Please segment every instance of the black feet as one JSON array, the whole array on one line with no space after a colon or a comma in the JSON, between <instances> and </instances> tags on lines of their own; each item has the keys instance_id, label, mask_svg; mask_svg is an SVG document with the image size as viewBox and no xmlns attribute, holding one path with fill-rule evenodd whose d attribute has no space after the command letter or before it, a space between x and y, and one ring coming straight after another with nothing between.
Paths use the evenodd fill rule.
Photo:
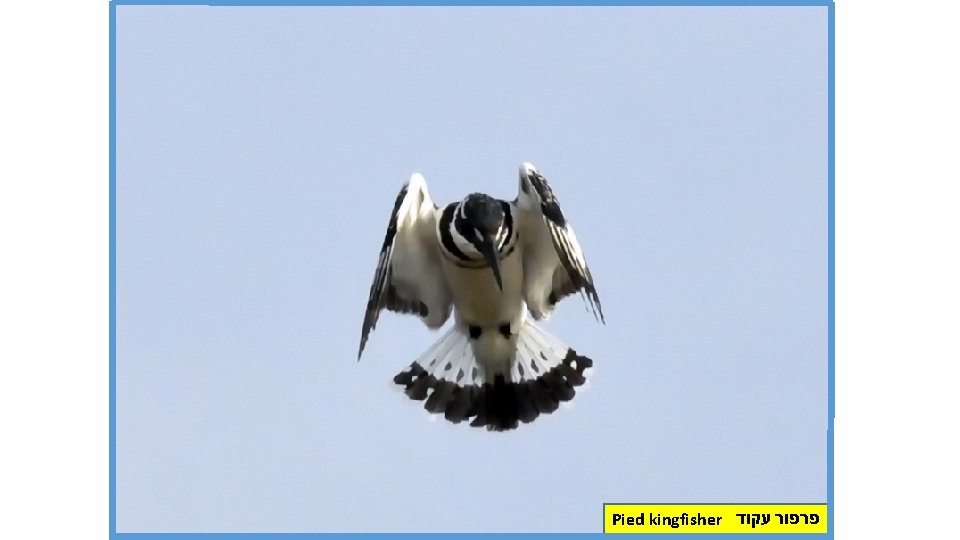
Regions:
<instances>
[{"instance_id":1,"label":"black feet","mask_svg":"<svg viewBox=\"0 0 960 540\"><path fill-rule=\"evenodd\" d=\"M484 330L479 326L470 325L468 328L470 338L475 340L479 338ZM505 339L510 339L512 335L511 331L511 327L509 323L505 323L500 325L498 329L500 334L502 334Z\"/></svg>"}]
</instances>

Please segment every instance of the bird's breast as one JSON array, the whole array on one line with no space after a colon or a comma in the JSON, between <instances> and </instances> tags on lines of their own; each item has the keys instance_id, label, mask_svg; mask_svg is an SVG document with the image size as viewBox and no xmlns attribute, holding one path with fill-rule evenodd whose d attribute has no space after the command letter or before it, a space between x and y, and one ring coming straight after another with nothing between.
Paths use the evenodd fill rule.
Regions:
<instances>
[{"instance_id":1,"label":"bird's breast","mask_svg":"<svg viewBox=\"0 0 960 540\"><path fill-rule=\"evenodd\" d=\"M463 324L485 327L498 327L502 324L515 322L522 313L523 305L522 289L523 279L522 259L518 248L501 260L502 292L498 287L492 271L489 267L465 267L448 258L443 258L443 269L449 284L458 318Z\"/></svg>"}]
</instances>

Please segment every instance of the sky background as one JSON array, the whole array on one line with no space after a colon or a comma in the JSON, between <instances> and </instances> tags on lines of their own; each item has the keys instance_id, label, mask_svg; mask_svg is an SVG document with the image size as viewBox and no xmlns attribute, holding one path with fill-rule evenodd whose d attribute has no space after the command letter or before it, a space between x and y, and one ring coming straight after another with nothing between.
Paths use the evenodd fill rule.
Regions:
<instances>
[{"instance_id":1,"label":"sky background","mask_svg":"<svg viewBox=\"0 0 960 540\"><path fill-rule=\"evenodd\" d=\"M827 342L827 8L233 8L118 6L117 16L117 531L599 531L602 502L825 502L826 498ZM505 435L427 420L427 413L392 387L391 378L438 338L414 318L384 313L359 365L355 360L366 297L394 197L411 172L424 173L433 199L442 204L477 190L512 200L520 162L531 161L547 176L575 228L596 281L608 324L596 324L575 296L564 302L545 328L596 361L592 389L553 414Z\"/></svg>"}]
</instances>

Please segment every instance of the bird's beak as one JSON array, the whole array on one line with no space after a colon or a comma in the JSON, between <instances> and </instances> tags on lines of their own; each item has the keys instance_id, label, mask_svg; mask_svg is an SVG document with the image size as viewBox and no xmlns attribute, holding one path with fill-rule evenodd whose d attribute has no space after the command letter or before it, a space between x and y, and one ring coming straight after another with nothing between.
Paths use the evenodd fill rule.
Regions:
<instances>
[{"instance_id":1,"label":"bird's beak","mask_svg":"<svg viewBox=\"0 0 960 540\"><path fill-rule=\"evenodd\" d=\"M496 246L492 237L485 234L481 245L482 249L482 253L485 258L487 263L492 270L498 286L502 292L502 280L500 270L500 264Z\"/></svg>"}]
</instances>

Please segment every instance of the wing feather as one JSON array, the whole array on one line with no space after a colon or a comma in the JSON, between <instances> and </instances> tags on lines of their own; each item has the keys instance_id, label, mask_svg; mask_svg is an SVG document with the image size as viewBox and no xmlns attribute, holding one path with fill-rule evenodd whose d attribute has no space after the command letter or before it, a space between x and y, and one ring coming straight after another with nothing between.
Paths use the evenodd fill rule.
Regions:
<instances>
[{"instance_id":1,"label":"wing feather","mask_svg":"<svg viewBox=\"0 0 960 540\"><path fill-rule=\"evenodd\" d=\"M573 293L579 293L596 317L603 323L604 318L600 301L592 276L573 228L562 212L558 201L545 177L532 164L524 163L520 170L520 192L515 204L522 214L522 227L528 229L523 235L525 251L525 276L532 276L525 285L525 300L535 318L546 317L557 302Z\"/></svg>"},{"instance_id":2,"label":"wing feather","mask_svg":"<svg viewBox=\"0 0 960 540\"><path fill-rule=\"evenodd\" d=\"M418 315L430 328L439 328L448 319L452 306L452 299L440 265L435 233L437 209L429 195L425 181L421 175L415 173L401 190L396 199L381 249L377 266L371 286L364 318L358 354L359 360L371 332L376 326L380 313L384 309L399 313Z\"/></svg>"}]
</instances>

